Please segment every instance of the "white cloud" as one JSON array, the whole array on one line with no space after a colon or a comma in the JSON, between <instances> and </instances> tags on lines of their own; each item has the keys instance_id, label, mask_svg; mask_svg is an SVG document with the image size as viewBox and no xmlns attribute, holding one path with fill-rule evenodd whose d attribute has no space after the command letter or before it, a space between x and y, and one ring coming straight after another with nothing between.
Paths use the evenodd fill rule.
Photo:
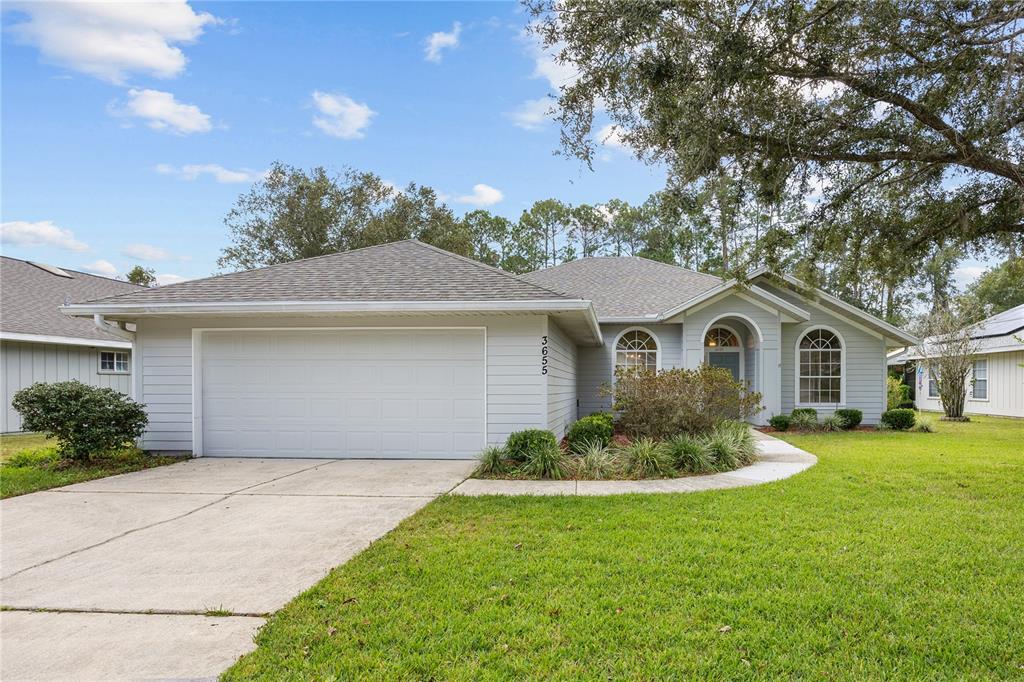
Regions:
<instances>
[{"instance_id":1,"label":"white cloud","mask_svg":"<svg viewBox=\"0 0 1024 682\"><path fill-rule=\"evenodd\" d=\"M443 50L448 49L453 49L459 45L459 38L462 26L460 22L455 22L450 32L444 32L442 31L433 33L426 39L425 56L425 60L437 63L441 63L443 56Z\"/></svg>"},{"instance_id":2,"label":"white cloud","mask_svg":"<svg viewBox=\"0 0 1024 682\"><path fill-rule=\"evenodd\" d=\"M957 268L954 272L954 279L959 287L963 288L971 284L989 269L980 265L965 265Z\"/></svg>"},{"instance_id":3,"label":"white cloud","mask_svg":"<svg viewBox=\"0 0 1024 682\"><path fill-rule=\"evenodd\" d=\"M186 261L190 259L188 256L179 256L172 253L163 248L148 244L140 243L126 245L122 250L121 254L126 257L146 261Z\"/></svg>"},{"instance_id":4,"label":"white cloud","mask_svg":"<svg viewBox=\"0 0 1024 682\"><path fill-rule=\"evenodd\" d=\"M189 278L174 274L165 273L167 274L155 274L157 285L164 286L162 285L172 284L188 280Z\"/></svg>"},{"instance_id":5,"label":"white cloud","mask_svg":"<svg viewBox=\"0 0 1024 682\"><path fill-rule=\"evenodd\" d=\"M266 171L255 171L248 169L230 170L218 164L188 164L178 167L167 164L158 164L154 168L159 174L172 175L187 181L193 181L205 175L212 177L216 182L225 184L253 182L264 177Z\"/></svg>"},{"instance_id":6,"label":"white cloud","mask_svg":"<svg viewBox=\"0 0 1024 682\"><path fill-rule=\"evenodd\" d=\"M345 139L362 139L365 135L365 131L376 114L367 104L357 102L342 93L327 93L315 90L312 95L315 108L321 114L313 117L313 124L329 136Z\"/></svg>"},{"instance_id":7,"label":"white cloud","mask_svg":"<svg viewBox=\"0 0 1024 682\"><path fill-rule=\"evenodd\" d=\"M468 204L481 207L486 206L490 206L500 202L504 199L503 193L498 189L482 183L478 183L473 186L473 193L455 197L454 201L458 203Z\"/></svg>"},{"instance_id":8,"label":"white cloud","mask_svg":"<svg viewBox=\"0 0 1024 682\"><path fill-rule=\"evenodd\" d=\"M118 274L118 269L113 264L106 260L100 259L80 267L87 272L107 277L116 277Z\"/></svg>"},{"instance_id":9,"label":"white cloud","mask_svg":"<svg viewBox=\"0 0 1024 682\"><path fill-rule=\"evenodd\" d=\"M546 124L555 104L554 100L546 97L524 101L517 110L507 113L508 118L518 127L532 131L542 130Z\"/></svg>"},{"instance_id":10,"label":"white cloud","mask_svg":"<svg viewBox=\"0 0 1024 682\"><path fill-rule=\"evenodd\" d=\"M89 251L89 246L75 238L74 233L70 230L59 227L49 220L32 222L26 221L11 221L0 223L0 239L3 243L21 246L46 246L78 252Z\"/></svg>"},{"instance_id":11,"label":"white cloud","mask_svg":"<svg viewBox=\"0 0 1024 682\"><path fill-rule=\"evenodd\" d=\"M178 102L171 93L148 89L129 89L128 98L123 107L110 109L114 115L136 117L145 119L149 127L155 130L175 133L182 135L209 132L212 128L210 117L204 113L195 105Z\"/></svg>"},{"instance_id":12,"label":"white cloud","mask_svg":"<svg viewBox=\"0 0 1024 682\"><path fill-rule=\"evenodd\" d=\"M176 44L188 44L197 40L207 25L219 22L216 17L206 12L195 12L185 0L172 0L158 3L134 2L18 2L12 7L26 15L27 19L12 25L10 29L17 39L38 48L44 60L114 83L123 83L129 73L141 73L162 78L172 78L183 73L187 61L182 51Z\"/></svg>"},{"instance_id":13,"label":"white cloud","mask_svg":"<svg viewBox=\"0 0 1024 682\"><path fill-rule=\"evenodd\" d=\"M523 37L527 42L529 54L534 61L534 69L532 77L546 80L551 88L557 92L560 88L574 84L579 78L579 73L575 66L557 61L556 56L562 47L558 44L551 49L545 48L540 37L535 33L524 31Z\"/></svg>"},{"instance_id":14,"label":"white cloud","mask_svg":"<svg viewBox=\"0 0 1024 682\"><path fill-rule=\"evenodd\" d=\"M629 146L623 139L617 125L609 124L599 130L595 138L605 146L623 150L628 150Z\"/></svg>"}]
</instances>

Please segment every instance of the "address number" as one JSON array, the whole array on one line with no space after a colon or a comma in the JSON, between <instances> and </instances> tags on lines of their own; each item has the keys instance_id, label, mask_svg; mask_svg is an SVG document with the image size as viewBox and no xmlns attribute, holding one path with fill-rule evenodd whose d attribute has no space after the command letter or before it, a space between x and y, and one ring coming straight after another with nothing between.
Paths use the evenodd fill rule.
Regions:
<instances>
[{"instance_id":1,"label":"address number","mask_svg":"<svg viewBox=\"0 0 1024 682\"><path fill-rule=\"evenodd\" d=\"M548 336L544 335L541 339L541 371L542 375L546 375L548 372Z\"/></svg>"}]
</instances>

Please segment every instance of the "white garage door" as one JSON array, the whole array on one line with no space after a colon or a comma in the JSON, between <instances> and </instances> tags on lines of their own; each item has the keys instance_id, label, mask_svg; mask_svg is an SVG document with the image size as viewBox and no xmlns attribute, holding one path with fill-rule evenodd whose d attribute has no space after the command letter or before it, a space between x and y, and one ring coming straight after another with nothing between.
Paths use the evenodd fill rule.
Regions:
<instances>
[{"instance_id":1,"label":"white garage door","mask_svg":"<svg viewBox=\"0 0 1024 682\"><path fill-rule=\"evenodd\" d=\"M472 458L485 443L485 343L483 330L406 329L402 330L298 330L203 332L201 342L201 405L202 454L212 456L399 458Z\"/></svg>"}]
</instances>

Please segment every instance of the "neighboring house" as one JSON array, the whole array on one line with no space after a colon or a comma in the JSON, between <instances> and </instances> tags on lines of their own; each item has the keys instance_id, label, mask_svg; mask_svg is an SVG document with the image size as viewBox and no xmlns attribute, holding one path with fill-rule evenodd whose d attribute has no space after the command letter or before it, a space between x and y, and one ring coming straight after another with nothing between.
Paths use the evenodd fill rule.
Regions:
<instances>
[{"instance_id":1,"label":"neighboring house","mask_svg":"<svg viewBox=\"0 0 1024 682\"><path fill-rule=\"evenodd\" d=\"M122 281L7 257L0 257L0 389L4 402L0 432L20 431L21 419L11 406L14 393L37 382L76 380L92 385L113 388L128 395L131 388L131 341L98 328L92 320L69 317L60 312L60 306L67 303L139 291L141 287Z\"/></svg>"},{"instance_id":2,"label":"neighboring house","mask_svg":"<svg viewBox=\"0 0 1024 682\"><path fill-rule=\"evenodd\" d=\"M1024 417L1024 304L986 319L970 328L970 335L977 345L977 352L968 382L965 413L970 414ZM922 410L943 410L934 373L928 369L926 361L915 347L890 355L889 366L898 366L913 362L915 369L911 375L915 384L915 405ZM930 347L926 338L925 348Z\"/></svg>"},{"instance_id":3,"label":"neighboring house","mask_svg":"<svg viewBox=\"0 0 1024 682\"><path fill-rule=\"evenodd\" d=\"M67 314L135 324L135 396L147 405L150 421L143 447L224 456L302 456L470 458L486 444L502 444L511 432L526 428L548 428L561 436L576 417L610 407L599 387L612 381L614 366L695 367L706 361L727 368L764 396L765 409L757 421L800 405L814 405L824 412L843 406L863 409L866 423L877 422L885 404L885 358L889 347L916 343L914 336L790 278L776 279L760 271L746 285L639 258L590 258L519 277L415 241L404 241L126 294L63 308Z\"/></svg>"}]
</instances>

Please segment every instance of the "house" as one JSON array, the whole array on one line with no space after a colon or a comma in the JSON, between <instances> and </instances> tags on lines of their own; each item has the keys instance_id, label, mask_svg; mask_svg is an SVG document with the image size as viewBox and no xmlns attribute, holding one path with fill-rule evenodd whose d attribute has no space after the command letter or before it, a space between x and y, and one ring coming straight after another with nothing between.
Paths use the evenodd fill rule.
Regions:
<instances>
[{"instance_id":1,"label":"house","mask_svg":"<svg viewBox=\"0 0 1024 682\"><path fill-rule=\"evenodd\" d=\"M134 393L151 414L144 448L224 456L468 458L523 428L549 428L561 436L576 417L609 407L598 388L612 380L614 366L695 367L706 361L726 368L764 395L765 410L757 420L809 404L828 412L841 406L863 409L866 423L877 422L885 406L886 349L915 342L912 336L826 294L759 270L748 283L733 282L640 258L589 258L519 277L416 241L403 241L64 306L65 314L98 318L104 324L136 324Z\"/></svg>"},{"instance_id":2,"label":"house","mask_svg":"<svg viewBox=\"0 0 1024 682\"><path fill-rule=\"evenodd\" d=\"M1024 305L1020 305L979 322L970 328L970 336L975 342L977 350L968 382L965 409L966 414L1024 417ZM934 373L927 367L927 362L917 348L909 348L890 357L889 366L913 365L914 369L906 375L912 377L915 405L920 410L943 410ZM929 348L929 340L925 339L924 347Z\"/></svg>"},{"instance_id":3,"label":"house","mask_svg":"<svg viewBox=\"0 0 1024 682\"><path fill-rule=\"evenodd\" d=\"M20 431L21 420L10 404L17 390L39 382L77 380L90 385L113 388L128 394L131 388L132 345L130 340L98 328L91 319L74 318L61 314L59 307L66 303L139 291L141 287L122 281L9 257L0 257L0 389L5 403L0 418L0 432Z\"/></svg>"}]
</instances>

